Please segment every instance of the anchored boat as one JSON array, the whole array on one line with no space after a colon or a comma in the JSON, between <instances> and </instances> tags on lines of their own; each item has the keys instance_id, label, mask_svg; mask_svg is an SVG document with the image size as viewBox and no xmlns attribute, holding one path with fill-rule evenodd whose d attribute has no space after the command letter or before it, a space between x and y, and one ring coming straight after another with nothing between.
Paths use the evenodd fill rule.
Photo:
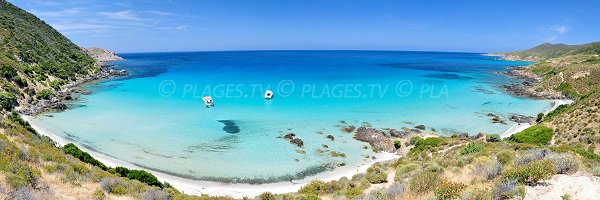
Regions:
<instances>
[{"instance_id":1,"label":"anchored boat","mask_svg":"<svg viewBox=\"0 0 600 200\"><path fill-rule=\"evenodd\" d=\"M269 100L270 99L274 98L273 97L273 92L271 90L267 90L265 93L264 98Z\"/></svg>"},{"instance_id":2,"label":"anchored boat","mask_svg":"<svg viewBox=\"0 0 600 200\"><path fill-rule=\"evenodd\" d=\"M213 106L214 106L213 100L211 96L204 96L206 97L202 97L202 99L205 104L207 108L209 108Z\"/></svg>"}]
</instances>

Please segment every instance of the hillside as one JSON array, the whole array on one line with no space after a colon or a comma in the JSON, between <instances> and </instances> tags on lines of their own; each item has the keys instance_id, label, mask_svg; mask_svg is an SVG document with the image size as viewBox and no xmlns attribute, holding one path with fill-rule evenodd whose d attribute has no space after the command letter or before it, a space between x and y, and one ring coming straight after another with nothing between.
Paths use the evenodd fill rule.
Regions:
<instances>
[{"instance_id":1,"label":"hillside","mask_svg":"<svg viewBox=\"0 0 600 200\"><path fill-rule=\"evenodd\" d=\"M83 51L91 57L96 60L100 62L104 62L121 60L124 59L120 57L114 52L109 51L105 49L94 47L90 48L83 48Z\"/></svg>"},{"instance_id":2,"label":"hillside","mask_svg":"<svg viewBox=\"0 0 600 200\"><path fill-rule=\"evenodd\" d=\"M539 61L569 55L575 55L577 54L598 52L600 43L596 42L597 43L592 43L580 45L553 44L549 43L545 43L529 49L520 51L510 52L497 53L497 55L503 56L505 59L514 60Z\"/></svg>"},{"instance_id":3,"label":"hillside","mask_svg":"<svg viewBox=\"0 0 600 200\"><path fill-rule=\"evenodd\" d=\"M84 53L81 49L48 25L36 17L5 1L0 1L0 72L3 91L0 95L1 105L7 111L18 105L25 105L35 100L49 99L53 96L54 92L69 82L81 79L92 74L97 74L100 70L93 59Z\"/></svg>"},{"instance_id":4,"label":"hillside","mask_svg":"<svg viewBox=\"0 0 600 200\"><path fill-rule=\"evenodd\" d=\"M165 183L158 182L154 176L144 171L121 168L108 168L74 146L56 147L54 142L47 137L40 135L14 111L16 107L21 112L30 111L32 107L42 111L44 106L56 106L62 99L68 97L68 90L73 86L93 80L113 75L113 70L99 66L93 58L54 29L36 17L5 1L0 0L0 84L2 88L0 92L0 182L0 199L150 199L209 199L209 197L193 197L182 194Z\"/></svg>"}]
</instances>

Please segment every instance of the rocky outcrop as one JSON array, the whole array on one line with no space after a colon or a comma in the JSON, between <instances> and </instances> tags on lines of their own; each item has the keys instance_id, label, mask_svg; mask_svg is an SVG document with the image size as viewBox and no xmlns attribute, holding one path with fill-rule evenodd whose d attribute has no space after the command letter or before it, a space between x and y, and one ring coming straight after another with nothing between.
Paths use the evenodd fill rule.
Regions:
<instances>
[{"instance_id":1,"label":"rocky outcrop","mask_svg":"<svg viewBox=\"0 0 600 200\"><path fill-rule=\"evenodd\" d=\"M509 120L518 123L524 123L535 124L537 119L536 117L520 115L512 115Z\"/></svg>"},{"instance_id":2,"label":"rocky outcrop","mask_svg":"<svg viewBox=\"0 0 600 200\"><path fill-rule=\"evenodd\" d=\"M487 116L490 117L491 117L491 118L492 123L496 123L505 124L503 125L508 124L503 120L497 115L493 113L488 113Z\"/></svg>"},{"instance_id":3,"label":"rocky outcrop","mask_svg":"<svg viewBox=\"0 0 600 200\"><path fill-rule=\"evenodd\" d=\"M108 66L102 66L100 72L96 74L90 75L71 82L65 85L61 86L62 90L58 91L55 91L53 96L49 99L33 100L32 102L28 102L22 106L17 111L22 114L29 115L33 115L49 111L62 111L68 109L65 102L73 100L72 93L79 91L78 87L81 85L92 82L97 80L104 79L112 77L124 76L129 73L125 70L121 70Z\"/></svg>"},{"instance_id":4,"label":"rocky outcrop","mask_svg":"<svg viewBox=\"0 0 600 200\"><path fill-rule=\"evenodd\" d=\"M410 133L407 131L401 131L394 129L390 129L389 134L391 135L389 136L396 137L404 137L409 135Z\"/></svg>"},{"instance_id":5,"label":"rocky outcrop","mask_svg":"<svg viewBox=\"0 0 600 200\"><path fill-rule=\"evenodd\" d=\"M95 59L96 61L100 62L104 62L121 60L124 59L120 57L114 52L113 52L100 48L93 47L91 48L82 48L83 51L91 57Z\"/></svg>"},{"instance_id":6,"label":"rocky outcrop","mask_svg":"<svg viewBox=\"0 0 600 200\"><path fill-rule=\"evenodd\" d=\"M396 150L393 144L389 138L385 135L383 131L377 129L371 128L367 128L363 126L357 129L354 138L360 141L366 142L370 144L376 152L393 152Z\"/></svg>"}]
</instances>

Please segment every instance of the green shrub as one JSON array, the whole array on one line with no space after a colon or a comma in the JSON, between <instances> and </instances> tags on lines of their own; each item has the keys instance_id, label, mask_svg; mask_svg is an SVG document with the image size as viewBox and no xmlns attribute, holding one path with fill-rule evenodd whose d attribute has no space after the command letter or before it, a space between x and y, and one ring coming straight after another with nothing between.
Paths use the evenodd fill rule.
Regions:
<instances>
[{"instance_id":1,"label":"green shrub","mask_svg":"<svg viewBox=\"0 0 600 200\"><path fill-rule=\"evenodd\" d=\"M483 150L484 146L483 144L475 143L471 143L461 149L460 152L461 155L464 155L476 153L481 152L479 151Z\"/></svg>"},{"instance_id":2,"label":"green shrub","mask_svg":"<svg viewBox=\"0 0 600 200\"><path fill-rule=\"evenodd\" d=\"M94 199L99 200L103 200L107 198L105 194L102 190L97 190L93 193Z\"/></svg>"},{"instance_id":3,"label":"green shrub","mask_svg":"<svg viewBox=\"0 0 600 200\"><path fill-rule=\"evenodd\" d=\"M421 167L422 166L416 163L406 163L408 164L403 164L399 165L396 167L395 180L399 181L400 180L401 180L409 173Z\"/></svg>"},{"instance_id":4,"label":"green shrub","mask_svg":"<svg viewBox=\"0 0 600 200\"><path fill-rule=\"evenodd\" d=\"M441 200L445 200L456 199L460 197L460 194L466 187L467 186L461 183L456 183L445 181L444 180L434 191L434 193L437 198Z\"/></svg>"},{"instance_id":5,"label":"green shrub","mask_svg":"<svg viewBox=\"0 0 600 200\"><path fill-rule=\"evenodd\" d=\"M11 110L18 104L17 99L15 95L11 93L6 93L2 92L1 94L0 92L0 105L2 108L3 109L9 111Z\"/></svg>"},{"instance_id":6,"label":"green shrub","mask_svg":"<svg viewBox=\"0 0 600 200\"><path fill-rule=\"evenodd\" d=\"M126 176L130 179L137 180L143 183L145 183L152 186L163 187L162 183L159 181L158 180L154 175L143 170L129 170L129 172Z\"/></svg>"},{"instance_id":7,"label":"green shrub","mask_svg":"<svg viewBox=\"0 0 600 200\"><path fill-rule=\"evenodd\" d=\"M546 121L547 121L560 114L564 112L568 109L569 105L570 104L562 104L564 105L560 105L555 109L550 112L545 116L543 120Z\"/></svg>"},{"instance_id":8,"label":"green shrub","mask_svg":"<svg viewBox=\"0 0 600 200\"><path fill-rule=\"evenodd\" d=\"M257 197L257 199L262 200L276 200L275 194L274 196L273 194L268 192L265 192L261 194Z\"/></svg>"},{"instance_id":9,"label":"green shrub","mask_svg":"<svg viewBox=\"0 0 600 200\"><path fill-rule=\"evenodd\" d=\"M537 115L536 122L541 122L544 116L544 113L540 113Z\"/></svg>"},{"instance_id":10,"label":"green shrub","mask_svg":"<svg viewBox=\"0 0 600 200\"><path fill-rule=\"evenodd\" d=\"M21 78L20 76L17 76L13 78L13 81L19 86L23 87L28 86L26 79Z\"/></svg>"},{"instance_id":11,"label":"green shrub","mask_svg":"<svg viewBox=\"0 0 600 200\"><path fill-rule=\"evenodd\" d=\"M400 149L402 145L401 146L401 141L397 140L395 142L394 140L394 145L395 149Z\"/></svg>"},{"instance_id":12,"label":"green shrub","mask_svg":"<svg viewBox=\"0 0 600 200\"><path fill-rule=\"evenodd\" d=\"M36 99L50 99L54 94L55 93L51 90L47 89L44 89L40 91L35 95Z\"/></svg>"},{"instance_id":13,"label":"green shrub","mask_svg":"<svg viewBox=\"0 0 600 200\"><path fill-rule=\"evenodd\" d=\"M497 155L496 155L499 162L504 165L510 164L515 158L515 154L513 151L509 150L503 150L499 152L498 151Z\"/></svg>"},{"instance_id":14,"label":"green shrub","mask_svg":"<svg viewBox=\"0 0 600 200\"><path fill-rule=\"evenodd\" d=\"M416 153L421 152L421 151L430 149L434 147L438 147L444 140L443 138L439 137L432 137L424 139L420 138L415 139L414 147L410 150L412 154L413 153Z\"/></svg>"},{"instance_id":15,"label":"green shrub","mask_svg":"<svg viewBox=\"0 0 600 200\"><path fill-rule=\"evenodd\" d=\"M505 173L505 179L512 179L517 181L520 183L536 183L542 180L548 179L555 174L555 168L553 164L550 160L545 159L539 160L529 163L525 165L518 166L510 170Z\"/></svg>"},{"instance_id":16,"label":"green shrub","mask_svg":"<svg viewBox=\"0 0 600 200\"><path fill-rule=\"evenodd\" d=\"M587 150L581 147L576 147L578 148L574 148L573 151L582 156L588 159L595 161L600 161L600 155L596 154L593 152Z\"/></svg>"},{"instance_id":17,"label":"green shrub","mask_svg":"<svg viewBox=\"0 0 600 200\"><path fill-rule=\"evenodd\" d=\"M115 173L122 177L127 177L129 172L129 169L128 169L124 167L119 166L115 168Z\"/></svg>"},{"instance_id":18,"label":"green shrub","mask_svg":"<svg viewBox=\"0 0 600 200\"><path fill-rule=\"evenodd\" d=\"M521 143L531 144L536 145L548 145L552 138L553 130L550 128L540 125L536 125L531 127L530 127L518 133L512 135L507 139L510 141Z\"/></svg>"},{"instance_id":19,"label":"green shrub","mask_svg":"<svg viewBox=\"0 0 600 200\"><path fill-rule=\"evenodd\" d=\"M321 194L324 190L325 192L325 184L323 181L317 180L316 180L309 182L309 183L301 188L298 192L298 193L303 194L317 194L315 195Z\"/></svg>"},{"instance_id":20,"label":"green shrub","mask_svg":"<svg viewBox=\"0 0 600 200\"><path fill-rule=\"evenodd\" d=\"M67 144L62 148L65 153L73 156L86 163L88 163L94 166L96 166L104 170L108 169L104 164L94 158L86 152L81 151L78 147L71 143L70 143L68 144Z\"/></svg>"},{"instance_id":21,"label":"green shrub","mask_svg":"<svg viewBox=\"0 0 600 200\"><path fill-rule=\"evenodd\" d=\"M369 182L374 184L387 182L387 173L379 164L375 164L367 169L367 173L365 177Z\"/></svg>"},{"instance_id":22,"label":"green shrub","mask_svg":"<svg viewBox=\"0 0 600 200\"><path fill-rule=\"evenodd\" d=\"M500 142L501 140L500 135L498 134L489 134L491 135L487 135L486 140L488 142Z\"/></svg>"},{"instance_id":23,"label":"green shrub","mask_svg":"<svg viewBox=\"0 0 600 200\"><path fill-rule=\"evenodd\" d=\"M418 194L421 194L426 193L433 190L443 179L441 177L440 173L436 172L426 171L422 171L411 178L409 182L409 186L410 190Z\"/></svg>"}]
</instances>

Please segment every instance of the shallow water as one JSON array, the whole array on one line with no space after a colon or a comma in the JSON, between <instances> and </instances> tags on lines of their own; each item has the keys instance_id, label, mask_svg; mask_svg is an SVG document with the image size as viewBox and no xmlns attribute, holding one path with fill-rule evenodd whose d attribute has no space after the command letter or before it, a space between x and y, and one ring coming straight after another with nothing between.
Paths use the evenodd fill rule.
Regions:
<instances>
[{"instance_id":1,"label":"shallow water","mask_svg":"<svg viewBox=\"0 0 600 200\"><path fill-rule=\"evenodd\" d=\"M102 82L88 87L92 94L80 96L81 100L69 105L74 109L33 119L39 124L51 130L56 134L110 156L152 169L196 179L241 182L271 182L299 178L342 164L350 165L364 160L372 151L339 129L349 125L371 125L378 128L411 128L419 124L435 129L438 134L447 135L458 132L477 133L501 133L513 124L506 118L511 114L534 115L552 106L549 101L520 98L506 94L497 86L514 80L492 72L505 70L507 66L525 65L529 63L507 61L472 53L409 52L380 51L244 51L240 52L210 52L121 54L126 60L113 63L119 67L130 71L131 76ZM300 148L281 137L288 133L293 133L304 141L304 146ZM489 111L497 114L510 123L506 125L490 123ZM206 108L200 98L211 94L216 107ZM264 100L263 95L266 89L274 90L274 99ZM331 157L331 151L343 152L347 157ZM333 142L325 137L330 134L336 138Z\"/></svg>"}]
</instances>

